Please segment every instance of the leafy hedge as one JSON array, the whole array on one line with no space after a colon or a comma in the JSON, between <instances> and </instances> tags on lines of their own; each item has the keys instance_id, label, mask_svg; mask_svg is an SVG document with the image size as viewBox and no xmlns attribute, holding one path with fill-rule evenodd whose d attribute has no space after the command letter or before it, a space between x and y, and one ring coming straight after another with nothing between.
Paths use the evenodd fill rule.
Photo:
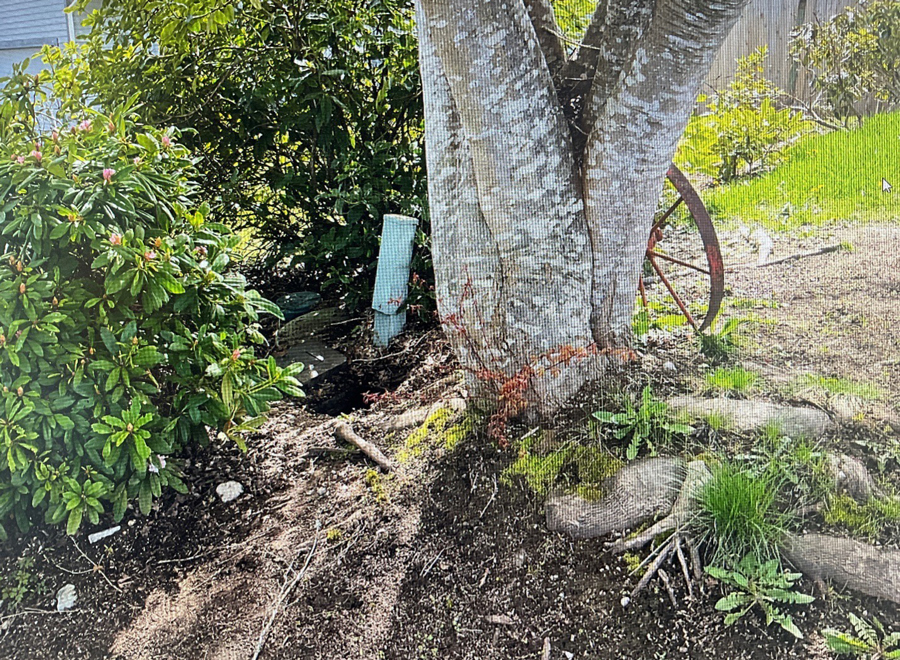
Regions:
<instances>
[{"instance_id":1,"label":"leafy hedge","mask_svg":"<svg viewBox=\"0 0 900 660\"><path fill-rule=\"evenodd\" d=\"M34 77L19 73L5 86L0 112L0 385L0 536L5 537L11 517L25 531L40 512L48 523L67 522L67 532L74 533L85 519L95 524L106 510L119 521L134 498L145 515L165 487L185 491L176 454L191 442L207 443L210 429L243 445L241 433L258 427L270 402L286 394L303 395L294 376L301 366L280 370L272 360L256 360L252 346L264 342L256 323L261 314L280 312L227 269L238 238L224 226L208 220L209 206L197 203L196 166L178 131L141 127L130 104L104 115L83 107L79 117L60 120L45 115L52 106L39 89L47 74Z\"/></svg>"}]
</instances>

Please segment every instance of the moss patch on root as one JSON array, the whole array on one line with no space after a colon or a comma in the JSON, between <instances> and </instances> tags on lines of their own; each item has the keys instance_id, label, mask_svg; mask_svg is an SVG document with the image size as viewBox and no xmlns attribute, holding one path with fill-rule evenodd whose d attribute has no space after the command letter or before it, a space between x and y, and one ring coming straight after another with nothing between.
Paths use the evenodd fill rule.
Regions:
<instances>
[{"instance_id":1,"label":"moss patch on root","mask_svg":"<svg viewBox=\"0 0 900 660\"><path fill-rule=\"evenodd\" d=\"M521 448L518 459L504 470L501 476L501 482L510 486L517 477L521 478L529 489L541 496L546 496L564 471L571 470L578 483L576 490L580 496L588 500L596 500L603 495L599 484L606 478L616 473L624 464L601 448L567 444L544 455L531 450L532 446L539 446L540 442L534 441Z\"/></svg>"},{"instance_id":2,"label":"moss patch on root","mask_svg":"<svg viewBox=\"0 0 900 660\"><path fill-rule=\"evenodd\" d=\"M429 450L441 449L447 451L452 451L459 443L473 432L475 427L475 420L471 415L467 414L460 416L459 412L447 407L441 407L431 413L421 425L409 435L397 453L397 460L403 462L419 457Z\"/></svg>"},{"instance_id":3,"label":"moss patch on root","mask_svg":"<svg viewBox=\"0 0 900 660\"><path fill-rule=\"evenodd\" d=\"M900 500L893 498L882 499L873 497L863 504L859 503L847 494L830 496L823 516L826 524L845 529L854 535L871 539L876 538L887 524L900 521Z\"/></svg>"}]
</instances>

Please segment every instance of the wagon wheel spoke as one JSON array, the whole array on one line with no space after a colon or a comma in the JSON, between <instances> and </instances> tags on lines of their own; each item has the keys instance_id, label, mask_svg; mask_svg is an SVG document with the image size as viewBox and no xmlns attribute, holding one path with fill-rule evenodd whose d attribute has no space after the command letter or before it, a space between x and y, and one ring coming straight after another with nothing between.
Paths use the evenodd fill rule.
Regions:
<instances>
[{"instance_id":1,"label":"wagon wheel spoke","mask_svg":"<svg viewBox=\"0 0 900 660\"><path fill-rule=\"evenodd\" d=\"M689 262L683 261L665 254L657 252L654 250L648 250L647 254L689 268L695 270L704 274L709 275L710 271Z\"/></svg>"},{"instance_id":2,"label":"wagon wheel spoke","mask_svg":"<svg viewBox=\"0 0 900 660\"><path fill-rule=\"evenodd\" d=\"M651 229L651 233L656 230L662 227L668 219L672 214L684 200L682 197L679 197L677 201L673 203L661 217L656 221Z\"/></svg>"},{"instance_id":3,"label":"wagon wheel spoke","mask_svg":"<svg viewBox=\"0 0 900 660\"><path fill-rule=\"evenodd\" d=\"M648 258L652 266L659 277L668 290L670 295L674 300L690 325L696 330L701 330L683 301L657 263L654 256L648 254Z\"/></svg>"},{"instance_id":4,"label":"wagon wheel spoke","mask_svg":"<svg viewBox=\"0 0 900 660\"><path fill-rule=\"evenodd\" d=\"M710 326L718 313L724 293L724 266L715 230L708 212L696 191L684 175L675 165L671 164L666 175L669 182L680 196L652 225L646 255L653 268L688 322L696 331L702 332ZM656 245L662 238L662 228L681 204L685 205L700 234L708 267L704 268L700 266L655 250ZM691 315L684 301L672 285L657 260L661 260L699 272L707 277L709 289L707 307L707 312L699 324ZM642 301L645 297L645 292L641 285Z\"/></svg>"}]
</instances>

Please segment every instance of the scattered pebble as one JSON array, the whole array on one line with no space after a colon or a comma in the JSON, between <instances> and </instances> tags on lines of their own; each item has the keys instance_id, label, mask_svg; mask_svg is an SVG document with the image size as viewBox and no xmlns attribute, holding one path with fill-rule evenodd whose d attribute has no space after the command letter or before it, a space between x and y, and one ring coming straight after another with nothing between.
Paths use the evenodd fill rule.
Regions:
<instances>
[{"instance_id":1,"label":"scattered pebble","mask_svg":"<svg viewBox=\"0 0 900 660\"><path fill-rule=\"evenodd\" d=\"M119 526L115 526L104 530L93 533L88 536L89 543L93 544L118 532L122 528Z\"/></svg>"},{"instance_id":2,"label":"scattered pebble","mask_svg":"<svg viewBox=\"0 0 900 660\"><path fill-rule=\"evenodd\" d=\"M77 600L77 595L75 586L72 584L67 584L57 591L56 602L56 608L58 612L63 612L72 608Z\"/></svg>"},{"instance_id":3,"label":"scattered pebble","mask_svg":"<svg viewBox=\"0 0 900 660\"><path fill-rule=\"evenodd\" d=\"M218 485L216 488L216 492L223 503L227 503L233 501L244 492L244 488L239 482L233 481L228 481Z\"/></svg>"},{"instance_id":4,"label":"scattered pebble","mask_svg":"<svg viewBox=\"0 0 900 660\"><path fill-rule=\"evenodd\" d=\"M666 361L663 365L663 369L670 372L676 372L677 368L673 361Z\"/></svg>"}]
</instances>

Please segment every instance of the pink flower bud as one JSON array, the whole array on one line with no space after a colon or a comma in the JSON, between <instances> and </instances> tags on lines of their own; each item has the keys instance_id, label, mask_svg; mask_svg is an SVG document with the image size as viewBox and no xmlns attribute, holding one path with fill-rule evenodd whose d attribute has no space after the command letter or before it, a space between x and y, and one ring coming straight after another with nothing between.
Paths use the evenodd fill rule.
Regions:
<instances>
[{"instance_id":1,"label":"pink flower bud","mask_svg":"<svg viewBox=\"0 0 900 660\"><path fill-rule=\"evenodd\" d=\"M137 166L141 164L141 162L142 162L140 157L135 157L133 160L134 165Z\"/></svg>"},{"instance_id":2,"label":"pink flower bud","mask_svg":"<svg viewBox=\"0 0 900 660\"><path fill-rule=\"evenodd\" d=\"M80 123L78 128L83 131L87 132L91 130L92 126L92 122L91 121L86 119Z\"/></svg>"},{"instance_id":3,"label":"pink flower bud","mask_svg":"<svg viewBox=\"0 0 900 660\"><path fill-rule=\"evenodd\" d=\"M110 133L114 133L116 130L116 126L111 120L108 124L108 129Z\"/></svg>"},{"instance_id":4,"label":"pink flower bud","mask_svg":"<svg viewBox=\"0 0 900 660\"><path fill-rule=\"evenodd\" d=\"M122 237L119 233L114 233L110 235L110 243L115 246L122 246Z\"/></svg>"},{"instance_id":5,"label":"pink flower bud","mask_svg":"<svg viewBox=\"0 0 900 660\"><path fill-rule=\"evenodd\" d=\"M235 349L232 354L231 359L236 362L239 358L241 354L241 350L239 349Z\"/></svg>"},{"instance_id":6,"label":"pink flower bud","mask_svg":"<svg viewBox=\"0 0 900 660\"><path fill-rule=\"evenodd\" d=\"M24 156L18 156L17 155L16 160L18 164L23 164L25 160Z\"/></svg>"},{"instance_id":7,"label":"pink flower bud","mask_svg":"<svg viewBox=\"0 0 900 660\"><path fill-rule=\"evenodd\" d=\"M57 142L59 138L59 134L57 130L53 130L55 131L52 131L51 136L52 141Z\"/></svg>"},{"instance_id":8,"label":"pink flower bud","mask_svg":"<svg viewBox=\"0 0 900 660\"><path fill-rule=\"evenodd\" d=\"M105 183L107 184L111 182L112 177L115 173L115 169L107 168L103 170L102 175Z\"/></svg>"},{"instance_id":9,"label":"pink flower bud","mask_svg":"<svg viewBox=\"0 0 900 660\"><path fill-rule=\"evenodd\" d=\"M157 255L155 251L151 250L150 251L146 251L143 256L146 261L151 261L155 259Z\"/></svg>"},{"instance_id":10,"label":"pink flower bud","mask_svg":"<svg viewBox=\"0 0 900 660\"><path fill-rule=\"evenodd\" d=\"M41 162L42 158L42 154L40 151L34 150L29 154L39 162Z\"/></svg>"},{"instance_id":11,"label":"pink flower bud","mask_svg":"<svg viewBox=\"0 0 900 660\"><path fill-rule=\"evenodd\" d=\"M172 144L172 140L167 135L163 135L161 138L161 143L164 148L169 148Z\"/></svg>"}]
</instances>

